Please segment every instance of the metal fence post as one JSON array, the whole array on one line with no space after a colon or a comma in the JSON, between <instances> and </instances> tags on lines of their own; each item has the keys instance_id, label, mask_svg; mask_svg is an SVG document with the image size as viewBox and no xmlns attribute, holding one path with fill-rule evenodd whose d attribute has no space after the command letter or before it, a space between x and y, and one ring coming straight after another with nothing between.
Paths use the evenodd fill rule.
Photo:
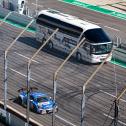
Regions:
<instances>
[{"instance_id":1,"label":"metal fence post","mask_svg":"<svg viewBox=\"0 0 126 126\"><path fill-rule=\"evenodd\" d=\"M54 102L56 102L56 98L57 84L57 77L59 72L62 68L64 65L69 59L73 54L80 46L83 42L84 45L85 41L84 43L85 39L86 38L82 38L80 42L79 41L75 47L67 57L61 64L55 72L53 78L53 84L54 88L53 97ZM53 108L52 121L52 126L55 126L55 111Z\"/></svg>"},{"instance_id":2,"label":"metal fence post","mask_svg":"<svg viewBox=\"0 0 126 126\"><path fill-rule=\"evenodd\" d=\"M82 94L82 98L81 105L82 103L81 110L81 126L84 126L85 125L84 122L85 124L84 119L84 115L85 109L84 111L85 107L85 89L86 87L84 85L82 91L83 91Z\"/></svg>"},{"instance_id":3,"label":"metal fence post","mask_svg":"<svg viewBox=\"0 0 126 126\"><path fill-rule=\"evenodd\" d=\"M7 118L7 112L6 112L7 106L7 68L8 70L7 65L8 67L7 62L8 64L7 59L7 52L5 50L4 59L4 109L6 113L6 116Z\"/></svg>"},{"instance_id":4,"label":"metal fence post","mask_svg":"<svg viewBox=\"0 0 126 126\"><path fill-rule=\"evenodd\" d=\"M33 60L36 56L41 50L41 48L42 50L44 46L45 48L45 46L53 36L57 33L59 29L57 28L48 38L41 46L33 55L29 60L28 62L27 69L27 107L26 114L27 122L27 126L29 126L29 119L30 115L29 117L30 113L29 115L30 103L30 93L29 95L30 91L30 80L31 76L30 78L31 74L31 64Z\"/></svg>"},{"instance_id":5,"label":"metal fence post","mask_svg":"<svg viewBox=\"0 0 126 126\"><path fill-rule=\"evenodd\" d=\"M81 125L80 126L84 126L83 123L82 119L84 117L84 111L83 110L85 109L85 101L83 99L85 99L83 98L84 97L85 89L86 89L86 87L96 74L100 70L106 61L109 58L109 56L111 56L114 50L114 48L111 50L111 52L106 56L106 58L102 61L102 63L96 68L96 70L91 74L91 76L88 78L88 80L84 83L84 85L83 85L83 94L82 94L83 96L82 96L82 100L83 101L81 105L81 109L82 111L81 111ZM83 109L83 110L82 109Z\"/></svg>"}]
</instances>

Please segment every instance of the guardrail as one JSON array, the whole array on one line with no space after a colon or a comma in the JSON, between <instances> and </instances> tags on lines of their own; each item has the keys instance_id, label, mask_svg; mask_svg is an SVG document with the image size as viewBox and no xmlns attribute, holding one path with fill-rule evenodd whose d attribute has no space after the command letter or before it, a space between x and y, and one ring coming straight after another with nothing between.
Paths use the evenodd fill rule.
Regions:
<instances>
[{"instance_id":1,"label":"guardrail","mask_svg":"<svg viewBox=\"0 0 126 126\"><path fill-rule=\"evenodd\" d=\"M113 59L118 60L122 62L126 63L126 50L120 48L116 48L113 54Z\"/></svg>"},{"instance_id":2,"label":"guardrail","mask_svg":"<svg viewBox=\"0 0 126 126\"><path fill-rule=\"evenodd\" d=\"M3 110L4 104L1 100L0 102L0 116L1 116L6 119L6 123L10 126L26 126L27 124L26 115L23 114L17 110L8 105L7 106L7 117L4 116L6 115L4 110L4 108ZM37 122L31 118L29 120L30 122L29 123L30 125L28 126L43 126L43 125Z\"/></svg>"}]
</instances>

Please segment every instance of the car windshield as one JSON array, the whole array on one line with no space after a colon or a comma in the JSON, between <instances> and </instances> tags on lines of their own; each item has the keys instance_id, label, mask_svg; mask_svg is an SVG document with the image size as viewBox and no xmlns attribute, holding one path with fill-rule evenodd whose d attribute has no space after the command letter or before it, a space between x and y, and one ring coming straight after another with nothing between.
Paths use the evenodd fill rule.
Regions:
<instances>
[{"instance_id":1,"label":"car windshield","mask_svg":"<svg viewBox=\"0 0 126 126\"><path fill-rule=\"evenodd\" d=\"M103 44L95 45L91 45L91 53L93 54L97 54L97 55L101 54L105 54L110 52L112 49L112 45L114 44L110 43L107 43L109 44Z\"/></svg>"},{"instance_id":2,"label":"car windshield","mask_svg":"<svg viewBox=\"0 0 126 126\"><path fill-rule=\"evenodd\" d=\"M91 29L87 30L84 34L86 39L92 42L92 43L96 43L109 42L111 41L107 35L103 30L104 29L98 28L94 29Z\"/></svg>"},{"instance_id":3,"label":"car windshield","mask_svg":"<svg viewBox=\"0 0 126 126\"><path fill-rule=\"evenodd\" d=\"M46 97L38 97L37 100L37 102L48 102L49 99Z\"/></svg>"}]
</instances>

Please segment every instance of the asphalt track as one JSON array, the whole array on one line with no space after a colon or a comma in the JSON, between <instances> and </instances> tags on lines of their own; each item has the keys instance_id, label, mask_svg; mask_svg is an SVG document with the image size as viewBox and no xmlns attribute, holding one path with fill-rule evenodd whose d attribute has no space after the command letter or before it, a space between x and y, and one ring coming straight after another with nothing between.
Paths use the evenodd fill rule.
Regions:
<instances>
[{"instance_id":1,"label":"asphalt track","mask_svg":"<svg viewBox=\"0 0 126 126\"><path fill-rule=\"evenodd\" d=\"M56 100L57 100L59 107L59 111L56 117L56 126L69 126L73 125L78 126L80 125L80 119L82 86L88 78L97 67L99 65L93 65L84 63L84 62L80 63L76 62L76 60L72 58L64 67L60 73L58 77L58 87ZM125 74L126 70L123 68L109 63L104 65L100 72L97 73L95 77L90 83L86 90L86 100L85 121L87 126L102 126L104 123L114 100L116 85L119 93L125 85ZM29 32L25 32L25 33L17 42L10 52L8 58L8 63L9 67L8 74L8 104L17 109L24 114L26 109L13 102L14 99L17 95L17 89L21 88L21 87L26 85L26 72L27 74L26 67L28 58L30 58L38 48L40 45L40 43L36 42L34 33ZM32 78L30 84L38 87L40 90L45 92L52 96L53 90L53 84L52 82L53 74L63 60L66 56L66 54L56 51L47 51L45 48L45 51L39 53L32 65ZM93 23L95 20L101 22L101 25L105 25L105 22L108 27L111 23L110 20L114 20L116 24L120 30L121 34L125 39L125 30L122 24L125 24L125 21L121 20L108 16L104 16L101 14L96 15L96 13L88 10L77 7L74 7L75 10L73 11L69 8L73 8L73 6L62 3L55 1L49 1L47 0L44 4L45 6L53 8L56 7L64 10L77 15L81 17L84 14L81 12L85 12L87 18L92 18ZM4 74L3 67L4 63L3 58L4 51L13 40L17 36L21 30L8 24L4 24L0 29L0 73L1 77L0 80L1 84L0 93L1 93L0 98L3 99L3 78ZM126 104L125 102L126 98L124 94L123 99L125 100L120 100L120 104L119 119L118 126L126 125ZM32 112L29 115L37 121L41 123L45 126L51 126L51 115L39 115ZM108 126L111 123L113 115L113 108L104 126ZM109 32L112 37L113 35L113 29L104 28ZM105 21L102 23L103 19ZM93 15L95 14L95 18ZM98 17L105 17L101 18Z\"/></svg>"},{"instance_id":2,"label":"asphalt track","mask_svg":"<svg viewBox=\"0 0 126 126\"><path fill-rule=\"evenodd\" d=\"M93 5L78 1L79 0L58 0L62 2L63 2L77 6L85 8L98 12L108 15L113 16L117 18L126 20L126 14L124 13L117 12L113 10L109 10L101 7L99 6Z\"/></svg>"}]
</instances>

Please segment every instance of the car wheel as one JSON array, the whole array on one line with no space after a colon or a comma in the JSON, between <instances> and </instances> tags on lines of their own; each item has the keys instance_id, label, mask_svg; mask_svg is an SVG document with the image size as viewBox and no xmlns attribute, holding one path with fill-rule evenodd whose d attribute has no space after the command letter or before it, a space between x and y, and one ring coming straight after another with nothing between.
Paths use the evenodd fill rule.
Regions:
<instances>
[{"instance_id":1,"label":"car wheel","mask_svg":"<svg viewBox=\"0 0 126 126\"><path fill-rule=\"evenodd\" d=\"M19 96L17 99L18 104L22 105L22 100Z\"/></svg>"},{"instance_id":2,"label":"car wheel","mask_svg":"<svg viewBox=\"0 0 126 126\"><path fill-rule=\"evenodd\" d=\"M76 55L76 57L77 61L81 61L82 59L81 53L77 52Z\"/></svg>"}]
</instances>

